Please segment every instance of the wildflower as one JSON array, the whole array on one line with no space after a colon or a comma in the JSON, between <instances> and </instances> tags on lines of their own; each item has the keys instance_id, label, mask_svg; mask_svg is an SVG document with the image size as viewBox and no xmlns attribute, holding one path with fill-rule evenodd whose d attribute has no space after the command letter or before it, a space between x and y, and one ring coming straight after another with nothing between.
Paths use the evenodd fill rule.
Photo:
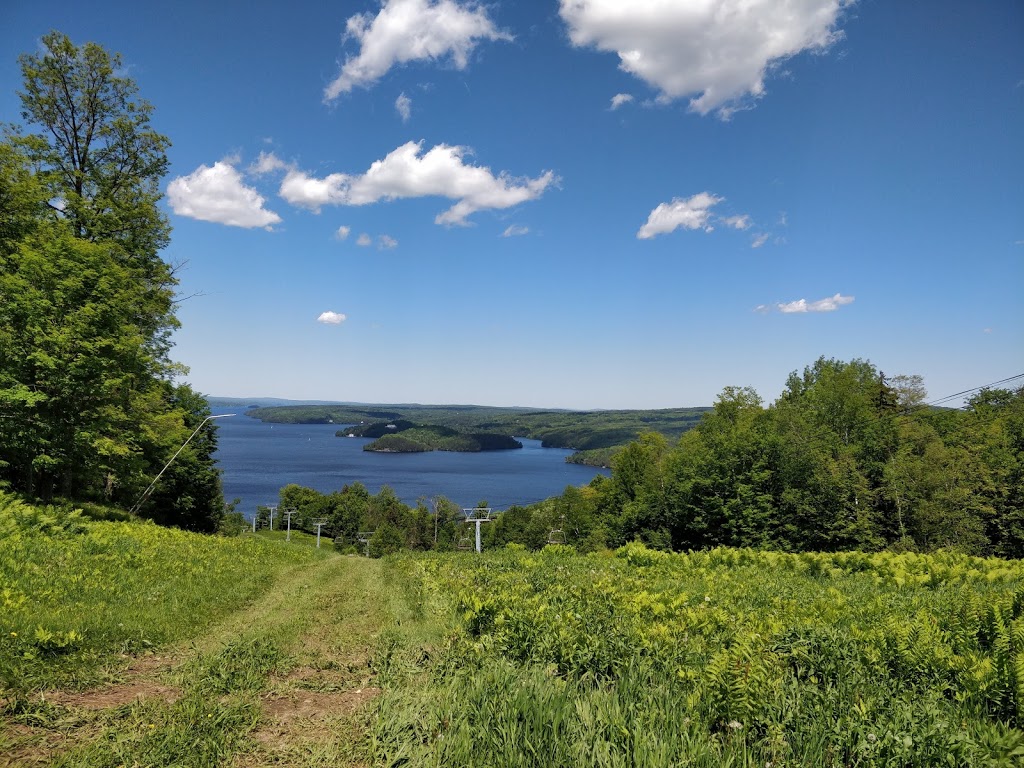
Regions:
<instances>
[{"instance_id":1,"label":"wildflower","mask_svg":"<svg viewBox=\"0 0 1024 768\"><path fill-rule=\"evenodd\" d=\"M868 733L866 737L868 742L871 743L875 743L877 740L877 736L873 733Z\"/></svg>"},{"instance_id":2,"label":"wildflower","mask_svg":"<svg viewBox=\"0 0 1024 768\"><path fill-rule=\"evenodd\" d=\"M706 603L711 601L711 597L708 595L706 595L704 599Z\"/></svg>"},{"instance_id":3,"label":"wildflower","mask_svg":"<svg viewBox=\"0 0 1024 768\"><path fill-rule=\"evenodd\" d=\"M735 720L732 720L727 724L730 729L737 730L741 729L743 727L742 723Z\"/></svg>"},{"instance_id":4,"label":"wildflower","mask_svg":"<svg viewBox=\"0 0 1024 768\"><path fill-rule=\"evenodd\" d=\"M17 637L17 633L13 631L11 633L10 631L10 636L13 637Z\"/></svg>"}]
</instances>

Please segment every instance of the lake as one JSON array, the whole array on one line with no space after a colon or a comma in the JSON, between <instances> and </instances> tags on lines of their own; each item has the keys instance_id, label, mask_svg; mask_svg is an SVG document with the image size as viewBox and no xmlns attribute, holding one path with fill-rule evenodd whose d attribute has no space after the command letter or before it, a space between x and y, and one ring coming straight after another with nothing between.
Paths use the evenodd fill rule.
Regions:
<instances>
[{"instance_id":1,"label":"lake","mask_svg":"<svg viewBox=\"0 0 1024 768\"><path fill-rule=\"evenodd\" d=\"M326 493L358 481L376 494L384 484L390 486L404 503L414 505L418 498L443 495L465 508L486 500L491 507L502 509L515 504L529 504L561 493L567 485L586 485L596 474L609 474L606 470L564 463L571 450L541 447L540 441L520 438L524 449L474 453L436 452L401 454L366 452L361 449L370 439L335 437L338 424L270 424L245 416L245 408L214 407L213 414L237 413L235 417L218 419L218 449L215 456L221 469L225 500L242 499L238 509L250 518L258 505L277 505L279 489L290 482Z\"/></svg>"}]
</instances>

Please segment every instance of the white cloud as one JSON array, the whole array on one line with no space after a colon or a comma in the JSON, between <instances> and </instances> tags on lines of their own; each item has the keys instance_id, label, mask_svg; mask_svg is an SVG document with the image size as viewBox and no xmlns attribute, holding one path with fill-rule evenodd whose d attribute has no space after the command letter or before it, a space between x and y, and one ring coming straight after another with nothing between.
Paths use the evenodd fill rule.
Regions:
<instances>
[{"instance_id":1,"label":"white cloud","mask_svg":"<svg viewBox=\"0 0 1024 768\"><path fill-rule=\"evenodd\" d=\"M739 230L747 230L752 224L750 217L745 214L742 215L736 215L719 219L724 224L732 228Z\"/></svg>"},{"instance_id":2,"label":"white cloud","mask_svg":"<svg viewBox=\"0 0 1024 768\"><path fill-rule=\"evenodd\" d=\"M993 330L992 328L984 328L982 332L986 334L990 334L994 331Z\"/></svg>"},{"instance_id":3,"label":"white cloud","mask_svg":"<svg viewBox=\"0 0 1024 768\"><path fill-rule=\"evenodd\" d=\"M281 160L272 152L267 152L261 151L256 161L249 166L248 173L255 175L262 175L289 168L288 164Z\"/></svg>"},{"instance_id":4,"label":"white cloud","mask_svg":"<svg viewBox=\"0 0 1024 768\"><path fill-rule=\"evenodd\" d=\"M549 170L534 178L515 178L503 172L495 176L489 168L464 164L463 157L470 152L465 147L438 145L422 154L422 143L408 142L372 164L364 175L337 173L318 179L296 169L290 169L280 186L280 195L290 203L318 212L323 205L364 205L386 200L432 196L446 197L457 201L452 207L435 218L437 224L466 225L468 216L479 210L507 208L540 197L549 185L557 182L557 177Z\"/></svg>"},{"instance_id":5,"label":"white cloud","mask_svg":"<svg viewBox=\"0 0 1024 768\"><path fill-rule=\"evenodd\" d=\"M386 0L376 17L369 13L354 15L347 20L344 40L356 40L360 46L359 55L347 57L338 75L324 90L324 100L328 102L358 86L368 87L389 71L393 66L413 61L448 59L458 69L464 69L475 46L482 40L512 40L511 36L495 27L483 6L473 3L461 3L454 0Z\"/></svg>"},{"instance_id":6,"label":"white cloud","mask_svg":"<svg viewBox=\"0 0 1024 768\"><path fill-rule=\"evenodd\" d=\"M776 305L777 309L781 312L786 314L797 313L822 312L829 312L834 311L843 306L850 304L854 302L854 297L850 296L843 296L837 292L834 296L810 302L802 299L786 303L780 303Z\"/></svg>"},{"instance_id":7,"label":"white cloud","mask_svg":"<svg viewBox=\"0 0 1024 768\"><path fill-rule=\"evenodd\" d=\"M618 93L612 97L610 109L615 110L625 104L634 100L634 98L631 94L623 93Z\"/></svg>"},{"instance_id":8,"label":"white cloud","mask_svg":"<svg viewBox=\"0 0 1024 768\"><path fill-rule=\"evenodd\" d=\"M759 233L753 237L751 244L751 248L759 248L765 244L770 238L770 233Z\"/></svg>"},{"instance_id":9,"label":"white cloud","mask_svg":"<svg viewBox=\"0 0 1024 768\"><path fill-rule=\"evenodd\" d=\"M403 92L396 98L395 107L403 122L408 122L411 116L411 99Z\"/></svg>"},{"instance_id":10,"label":"white cloud","mask_svg":"<svg viewBox=\"0 0 1024 768\"><path fill-rule=\"evenodd\" d=\"M680 227L692 230L702 229L707 232L713 231L713 227L710 222L711 208L724 199L708 192L701 192L687 199L675 198L669 203L661 203L651 212L646 223L641 227L637 234L638 239L648 239L660 234L669 233Z\"/></svg>"},{"instance_id":11,"label":"white cloud","mask_svg":"<svg viewBox=\"0 0 1024 768\"><path fill-rule=\"evenodd\" d=\"M372 238L366 233L361 233L357 239L356 244L360 246L365 247L372 245Z\"/></svg>"},{"instance_id":12,"label":"white cloud","mask_svg":"<svg viewBox=\"0 0 1024 768\"><path fill-rule=\"evenodd\" d=\"M350 227L346 225L341 225L343 226L339 226L335 233L335 238L342 241L346 240L349 236L351 231Z\"/></svg>"},{"instance_id":13,"label":"white cloud","mask_svg":"<svg viewBox=\"0 0 1024 768\"><path fill-rule=\"evenodd\" d=\"M331 311L325 311L318 316L317 321L323 324L332 325L339 325L344 322L347 318L345 314Z\"/></svg>"},{"instance_id":14,"label":"white cloud","mask_svg":"<svg viewBox=\"0 0 1024 768\"><path fill-rule=\"evenodd\" d=\"M378 249L382 250L385 249L392 249L398 246L398 241L394 238L385 234L378 237Z\"/></svg>"},{"instance_id":15,"label":"white cloud","mask_svg":"<svg viewBox=\"0 0 1024 768\"><path fill-rule=\"evenodd\" d=\"M764 81L767 73L787 58L806 50L822 52L843 35L836 28L841 11L853 0L703 0L696 2L661 0L560 0L560 15L568 26L571 42L578 47L589 46L618 54L621 68L659 90L662 102L691 95L690 109L702 115L715 111L724 118L765 93Z\"/></svg>"},{"instance_id":16,"label":"white cloud","mask_svg":"<svg viewBox=\"0 0 1024 768\"><path fill-rule=\"evenodd\" d=\"M230 162L218 161L211 167L202 165L189 175L178 177L171 181L167 189L169 204L176 214L200 220L247 228L262 227L268 229L281 221L281 216L264 208L265 199L253 188L245 185L240 174Z\"/></svg>"},{"instance_id":17,"label":"white cloud","mask_svg":"<svg viewBox=\"0 0 1024 768\"><path fill-rule=\"evenodd\" d=\"M501 235L501 237L505 237L522 236L528 234L530 230L527 226L517 225L511 225L505 229Z\"/></svg>"}]
</instances>

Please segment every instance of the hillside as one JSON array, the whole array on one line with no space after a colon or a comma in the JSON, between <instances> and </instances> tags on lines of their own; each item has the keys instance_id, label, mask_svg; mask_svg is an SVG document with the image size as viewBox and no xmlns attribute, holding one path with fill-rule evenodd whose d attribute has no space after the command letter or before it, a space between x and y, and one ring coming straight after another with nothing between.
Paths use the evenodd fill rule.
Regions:
<instances>
[{"instance_id":1,"label":"hillside","mask_svg":"<svg viewBox=\"0 0 1024 768\"><path fill-rule=\"evenodd\" d=\"M544 446L575 450L579 452L620 447L644 432L658 432L673 442L697 424L710 407L649 410L568 411L462 405L383 405L367 406L346 405L265 407L249 409L245 415L274 423L311 423L347 425L363 425L368 422L404 420L411 423L449 428L460 432L497 433L540 440ZM594 464L601 465L607 462L609 453L595 454ZM585 453L575 460L590 463Z\"/></svg>"},{"instance_id":2,"label":"hillside","mask_svg":"<svg viewBox=\"0 0 1024 768\"><path fill-rule=\"evenodd\" d=\"M337 431L336 436L377 438L363 447L363 451L403 453L436 451L474 452L517 449L522 448L522 443L505 434L464 432L452 428L433 424L417 425L409 421L398 419L392 422L386 421L350 427Z\"/></svg>"},{"instance_id":3,"label":"hillside","mask_svg":"<svg viewBox=\"0 0 1024 768\"><path fill-rule=\"evenodd\" d=\"M90 768L121 765L187 768L217 766L564 766L787 765L848 766L1017 765L1023 752L1020 624L1024 619L1024 571L1018 562L945 553L779 553L723 548L681 555L654 551L637 544L585 556L556 545L534 553L515 546L485 553L424 553L375 560L312 549L309 536L215 538L163 529L150 524L95 522L6 500L0 506L0 574L5 585L0 626L0 764Z\"/></svg>"}]
</instances>

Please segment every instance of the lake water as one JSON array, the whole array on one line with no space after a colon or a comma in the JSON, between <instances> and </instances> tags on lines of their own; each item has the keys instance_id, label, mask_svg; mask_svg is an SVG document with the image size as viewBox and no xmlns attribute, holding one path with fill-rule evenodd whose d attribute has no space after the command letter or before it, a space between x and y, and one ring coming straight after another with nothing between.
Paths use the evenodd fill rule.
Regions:
<instances>
[{"instance_id":1,"label":"lake water","mask_svg":"<svg viewBox=\"0 0 1024 768\"><path fill-rule=\"evenodd\" d=\"M245 409L214 407L213 414L237 413L235 417L218 419L218 450L215 455L221 469L225 500L242 499L238 509L250 518L257 506L278 504L278 490L289 482L327 492L339 490L347 483L362 482L373 494L388 484L403 502L413 506L419 497L445 496L465 508L485 499L491 507L502 509L514 504L529 504L561 493L567 485L585 485L597 474L608 474L606 470L564 463L571 450L542 448L539 441L520 438L524 449L476 453L436 452L408 454L391 454L362 451L369 439L335 437L340 425L315 425L270 424L245 416Z\"/></svg>"}]
</instances>

